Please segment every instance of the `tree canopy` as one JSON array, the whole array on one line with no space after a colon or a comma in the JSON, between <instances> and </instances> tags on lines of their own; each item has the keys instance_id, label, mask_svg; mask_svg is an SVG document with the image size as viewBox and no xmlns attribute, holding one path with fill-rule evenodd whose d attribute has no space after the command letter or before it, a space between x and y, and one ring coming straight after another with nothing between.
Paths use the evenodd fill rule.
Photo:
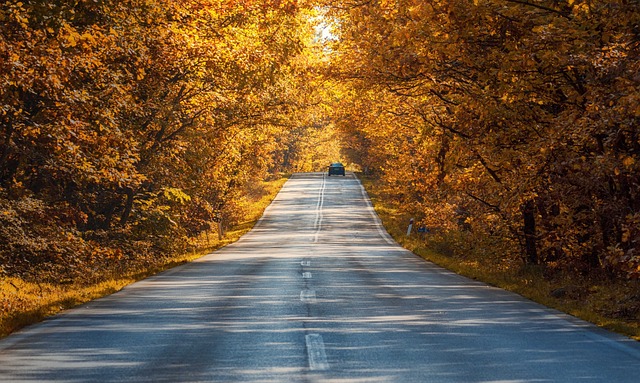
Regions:
<instances>
[{"instance_id":1,"label":"tree canopy","mask_svg":"<svg viewBox=\"0 0 640 383\"><path fill-rule=\"evenodd\" d=\"M178 2L166 0L73 1L5 1L0 8L0 98L2 106L0 116L0 248L3 274L27 277L44 271L56 279L59 271L79 278L87 265L160 256L183 249L186 239L208 229L212 222L232 222L240 217L239 198L253 182L264 179L283 167L282 156L303 158L293 145L289 129L299 129L299 113L311 88L302 79L313 79L307 71L312 61L307 51L314 37L313 25L306 20L312 10L302 8L294 1L191 0ZM288 166L298 166L293 158Z\"/></svg>"},{"instance_id":2,"label":"tree canopy","mask_svg":"<svg viewBox=\"0 0 640 383\"><path fill-rule=\"evenodd\" d=\"M444 230L469 231L480 236L498 237L512 244L513 256L525 262L573 272L600 271L629 278L640 277L639 187L640 47L640 9L636 1L456 0L378 0L362 2L342 1L330 13L338 22L333 75L354 89L341 100L347 105L339 119L341 129L349 136L351 160L377 172L409 210L421 212L423 224Z\"/></svg>"},{"instance_id":3,"label":"tree canopy","mask_svg":"<svg viewBox=\"0 0 640 383\"><path fill-rule=\"evenodd\" d=\"M574 272L598 271L623 278L640 278L640 136L640 8L635 0L324 0L130 0L4 1L0 8L0 248L2 275L82 278L84 271L106 264L124 264L183 250L187 239L208 230L214 221L232 223L241 216L241 199L253 183L281 171L313 171L338 158L379 179L423 224L442 232L464 232L505 242L509 259Z\"/></svg>"}]
</instances>

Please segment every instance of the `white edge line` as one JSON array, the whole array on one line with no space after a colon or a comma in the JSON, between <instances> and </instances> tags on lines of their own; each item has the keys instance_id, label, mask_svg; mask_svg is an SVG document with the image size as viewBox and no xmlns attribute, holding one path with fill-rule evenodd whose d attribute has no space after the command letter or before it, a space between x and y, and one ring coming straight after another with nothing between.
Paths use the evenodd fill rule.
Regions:
<instances>
[{"instance_id":1,"label":"white edge line","mask_svg":"<svg viewBox=\"0 0 640 383\"><path fill-rule=\"evenodd\" d=\"M363 197L367 206L369 212L375 223L377 230L380 235L388 244L393 245L398 245L390 236L384 228L382 224L380 219L375 211L368 195L362 184L358 178L354 177L358 183Z\"/></svg>"}]
</instances>

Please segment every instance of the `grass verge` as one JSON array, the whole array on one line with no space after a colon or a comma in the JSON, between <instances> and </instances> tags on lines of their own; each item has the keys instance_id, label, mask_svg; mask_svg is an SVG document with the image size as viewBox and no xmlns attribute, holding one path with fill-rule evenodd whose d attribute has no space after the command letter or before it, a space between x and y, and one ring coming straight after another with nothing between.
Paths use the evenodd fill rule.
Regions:
<instances>
[{"instance_id":1,"label":"grass verge","mask_svg":"<svg viewBox=\"0 0 640 383\"><path fill-rule=\"evenodd\" d=\"M383 190L370 179L360 177L362 182L370 197L377 213L386 229L399 244L425 259L461 275L513 292L544 305L598 325L603 328L640 340L640 281L613 281L609 279L568 275L546 276L543 267L533 267L515 264L505 267L504 262L498 262L480 251L465 251L463 255L457 254L444 237L434 239L430 235L406 237L407 224L410 216L405 213L392 201L384 196ZM459 243L465 238L454 238Z\"/></svg>"},{"instance_id":2,"label":"grass verge","mask_svg":"<svg viewBox=\"0 0 640 383\"><path fill-rule=\"evenodd\" d=\"M258 193L248 199L245 205L245 220L229 228L222 239L218 239L217 232L206 233L205 239L194 242L194 247L191 251L168 258L148 267L129 270L123 274L108 276L97 276L96 280L103 280L92 285L85 285L70 283L51 284L27 282L16 278L8 278L0 279L0 338L28 325L39 322L46 318L62 311L113 293L132 283L171 268L194 260L236 241L243 235L250 231L289 177L283 177L273 181L265 182Z\"/></svg>"}]
</instances>

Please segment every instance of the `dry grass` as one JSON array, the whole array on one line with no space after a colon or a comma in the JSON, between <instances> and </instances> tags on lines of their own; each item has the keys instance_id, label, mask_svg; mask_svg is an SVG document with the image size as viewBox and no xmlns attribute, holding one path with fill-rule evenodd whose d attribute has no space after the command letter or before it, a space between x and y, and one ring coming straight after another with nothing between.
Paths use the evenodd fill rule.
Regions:
<instances>
[{"instance_id":1,"label":"dry grass","mask_svg":"<svg viewBox=\"0 0 640 383\"><path fill-rule=\"evenodd\" d=\"M464 255L454 250L464 238L455 235L439 237L435 239L431 236L406 238L406 231L409 215L401 212L393 201L384 198L379 187L370 180L362 179L363 184L371 197L373 204L385 227L398 243L423 258L457 273L519 294L529 299L640 341L640 281L618 281L605 278L591 278L572 275L554 275L552 279L546 276L542 267L525 266L518 262L505 262L499 254L503 254L504 250L499 244L486 241L484 249L465 249Z\"/></svg>"},{"instance_id":2,"label":"dry grass","mask_svg":"<svg viewBox=\"0 0 640 383\"><path fill-rule=\"evenodd\" d=\"M184 263L192 261L228 244L236 241L243 235L251 230L266 208L286 181L287 176L273 181L265 182L246 202L245 206L246 220L230 228L220 241L215 231L202 236L195 242L196 246L188 253L176 255L150 267L129 270L124 274L100 278L106 281L91 285L64 283L59 284L31 283L14 278L8 278L0 279L0 337L3 337L25 326L41 321L47 317L97 298L111 294L134 282Z\"/></svg>"}]
</instances>

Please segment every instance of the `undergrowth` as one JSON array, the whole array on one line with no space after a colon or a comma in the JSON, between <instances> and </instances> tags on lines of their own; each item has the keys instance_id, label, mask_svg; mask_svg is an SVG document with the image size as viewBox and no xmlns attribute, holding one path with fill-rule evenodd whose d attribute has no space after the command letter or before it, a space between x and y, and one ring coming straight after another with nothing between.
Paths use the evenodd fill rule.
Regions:
<instances>
[{"instance_id":1,"label":"undergrowth","mask_svg":"<svg viewBox=\"0 0 640 383\"><path fill-rule=\"evenodd\" d=\"M58 283L34 283L15 278L0 278L0 337L3 337L23 327L35 323L62 311L113 293L132 283L171 268L194 260L236 241L251 229L286 181L287 176L263 184L247 197L243 207L245 220L229 228L221 239L215 230L193 239L190 251L172 256L158 259L153 263L141 264L124 270L111 270L105 274L92 276L93 283L76 283L65 281Z\"/></svg>"},{"instance_id":2,"label":"undergrowth","mask_svg":"<svg viewBox=\"0 0 640 383\"><path fill-rule=\"evenodd\" d=\"M618 333L640 340L640 281L618 280L599 275L582 275L568 272L551 274L542 266L534 266L526 265L516 258L503 256L513 250L505 248L504 242L488 238L465 238L466 233L435 233L406 235L410 214L404 211L390 198L386 198L383 191L373 180L361 177L362 182L372 200L375 209L387 230L399 244L423 258L461 275L507 290L514 292L527 298Z\"/></svg>"}]
</instances>

